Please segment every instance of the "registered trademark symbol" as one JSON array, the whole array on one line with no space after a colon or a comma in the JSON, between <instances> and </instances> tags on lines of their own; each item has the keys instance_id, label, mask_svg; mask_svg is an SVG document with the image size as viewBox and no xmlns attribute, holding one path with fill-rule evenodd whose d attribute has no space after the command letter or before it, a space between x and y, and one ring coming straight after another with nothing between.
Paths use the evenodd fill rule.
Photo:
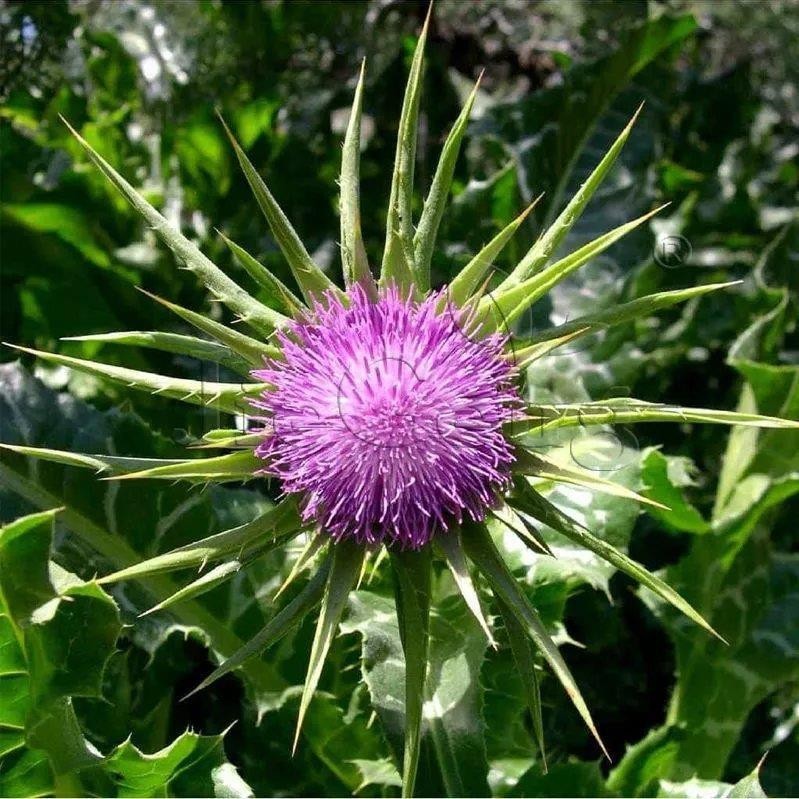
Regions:
<instances>
[{"instance_id":1,"label":"registered trademark symbol","mask_svg":"<svg viewBox=\"0 0 799 799\"><path fill-rule=\"evenodd\" d=\"M654 248L654 259L661 266L665 268L675 268L686 265L690 258L692 253L692 248L690 243L684 236L677 234L667 234L659 237Z\"/></svg>"}]
</instances>

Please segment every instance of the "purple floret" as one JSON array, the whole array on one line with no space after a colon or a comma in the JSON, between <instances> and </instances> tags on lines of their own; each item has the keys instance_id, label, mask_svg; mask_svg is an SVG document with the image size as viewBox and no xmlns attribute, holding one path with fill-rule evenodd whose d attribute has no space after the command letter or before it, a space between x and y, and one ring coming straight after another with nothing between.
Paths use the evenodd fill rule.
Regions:
<instances>
[{"instance_id":1,"label":"purple floret","mask_svg":"<svg viewBox=\"0 0 799 799\"><path fill-rule=\"evenodd\" d=\"M270 360L252 375L274 387L252 403L264 412L265 436L255 453L266 461L265 471L280 478L285 492L301 494L303 519L316 522L336 540L348 538L367 544L384 543L419 549L437 532L465 515L480 521L508 482L513 455L502 429L518 406L514 367L503 357L503 337L496 335L484 337L467 334L469 316L436 293L420 302L404 298L396 288L385 289L375 303L357 286L350 290L348 306L331 293L278 337L284 359Z\"/></svg>"}]
</instances>

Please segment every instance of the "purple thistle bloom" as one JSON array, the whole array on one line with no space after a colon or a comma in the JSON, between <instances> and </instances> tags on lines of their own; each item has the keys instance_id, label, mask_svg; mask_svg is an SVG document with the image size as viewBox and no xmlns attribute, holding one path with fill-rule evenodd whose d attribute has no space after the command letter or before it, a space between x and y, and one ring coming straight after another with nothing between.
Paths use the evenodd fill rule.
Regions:
<instances>
[{"instance_id":1,"label":"purple thistle bloom","mask_svg":"<svg viewBox=\"0 0 799 799\"><path fill-rule=\"evenodd\" d=\"M332 292L278 337L284 358L272 360L252 375L274 387L252 403L264 412L265 438L255 452L268 463L265 471L280 477L284 491L303 495L303 519L320 523L335 539L352 538L366 544L384 542L417 549L429 542L435 531L463 518L464 513L480 521L500 490L507 485L513 454L501 430L518 405L514 368L503 356L504 337L468 335L469 314L434 294L419 302L403 297L395 287L384 291L374 303L358 285L351 289L347 307Z\"/></svg>"}]
</instances>

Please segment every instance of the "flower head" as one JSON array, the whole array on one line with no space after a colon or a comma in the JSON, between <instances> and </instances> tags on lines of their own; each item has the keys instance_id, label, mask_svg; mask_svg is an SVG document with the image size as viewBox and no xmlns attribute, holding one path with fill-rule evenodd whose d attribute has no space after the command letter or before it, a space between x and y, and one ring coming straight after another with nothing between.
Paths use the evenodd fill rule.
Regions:
<instances>
[{"instance_id":1,"label":"flower head","mask_svg":"<svg viewBox=\"0 0 799 799\"><path fill-rule=\"evenodd\" d=\"M392 287L372 301L358 284L350 290L348 305L332 292L279 336L283 358L274 358L252 375L274 387L252 403L266 413L265 439L255 452L267 462L266 470L282 479L284 491L304 496L303 518L316 521L336 539L353 538L364 543L394 543L418 549L453 521L460 522L465 514L479 522L501 488L507 487L513 455L502 429L518 403L513 367L503 355L504 338L496 334L484 337L468 333L468 312L453 307L437 292L418 302Z\"/></svg>"}]
</instances>

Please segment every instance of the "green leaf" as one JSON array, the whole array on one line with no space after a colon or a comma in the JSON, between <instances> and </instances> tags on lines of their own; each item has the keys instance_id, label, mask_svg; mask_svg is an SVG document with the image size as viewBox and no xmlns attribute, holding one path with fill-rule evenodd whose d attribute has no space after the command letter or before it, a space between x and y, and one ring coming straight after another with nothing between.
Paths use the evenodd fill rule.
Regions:
<instances>
[{"instance_id":1,"label":"green leaf","mask_svg":"<svg viewBox=\"0 0 799 799\"><path fill-rule=\"evenodd\" d=\"M339 541L334 544L332 550L332 562L309 659L308 669L301 698L294 741L294 750L296 748L305 714L318 684L326 656L336 632L350 592L355 585L365 556L365 548L358 542Z\"/></svg>"},{"instance_id":2,"label":"green leaf","mask_svg":"<svg viewBox=\"0 0 799 799\"><path fill-rule=\"evenodd\" d=\"M146 560L141 561L101 578L99 584L107 584L124 580L137 579L167 572L201 565L218 560L235 553L246 553L251 549L273 548L281 545L300 532L302 525L297 513L296 503L290 498L252 521L231 529L207 537Z\"/></svg>"},{"instance_id":3,"label":"green leaf","mask_svg":"<svg viewBox=\"0 0 799 799\"><path fill-rule=\"evenodd\" d=\"M616 796L651 796L656 794L660 777L669 773L679 752L680 742L685 736L685 730L679 725L667 724L653 730L637 743L628 748L623 758L610 773L607 780L607 788ZM686 793L680 796L691 796L686 783Z\"/></svg>"},{"instance_id":4,"label":"green leaf","mask_svg":"<svg viewBox=\"0 0 799 799\"><path fill-rule=\"evenodd\" d=\"M580 216L588 203L614 164L629 136L641 109L641 106L619 135L611 147L557 218L536 242L499 288L508 289L524 281L529 275L534 274L548 261L560 243Z\"/></svg>"},{"instance_id":5,"label":"green leaf","mask_svg":"<svg viewBox=\"0 0 799 799\"><path fill-rule=\"evenodd\" d=\"M402 779L402 797L410 797L414 795L421 746L423 713L428 656L431 579L432 564L429 547L421 550L391 551L391 555L395 584L395 597L400 637L405 658L405 725Z\"/></svg>"},{"instance_id":6,"label":"green leaf","mask_svg":"<svg viewBox=\"0 0 799 799\"><path fill-rule=\"evenodd\" d=\"M408 77L397 134L397 143L386 225L386 238L380 277L380 286L386 286L393 283L404 289L413 285L415 271L413 220L412 216L414 171L424 52L430 16L432 9L431 5L419 36Z\"/></svg>"},{"instance_id":7,"label":"green leaf","mask_svg":"<svg viewBox=\"0 0 799 799\"><path fill-rule=\"evenodd\" d=\"M530 338L514 343L514 360L521 367L527 366L533 358L537 357L542 345L555 341L564 343L585 334L590 334L614 325L626 323L638 318L647 316L657 311L702 295L738 284L740 280L725 283L701 285L678 290L655 293L596 313L583 316L557 327L546 329Z\"/></svg>"},{"instance_id":8,"label":"green leaf","mask_svg":"<svg viewBox=\"0 0 799 799\"><path fill-rule=\"evenodd\" d=\"M280 356L280 350L276 347L252 338L230 328L203 315L177 305L155 295L140 289L144 294L167 308L178 316L225 345L233 352L239 355L255 366L262 366L265 358L274 358Z\"/></svg>"},{"instance_id":9,"label":"green leaf","mask_svg":"<svg viewBox=\"0 0 799 799\"><path fill-rule=\"evenodd\" d=\"M151 797L160 795L231 796L250 797L254 794L226 760L223 745L224 733L220 735L201 735L187 731L166 747L156 752L146 754L140 750L129 740L119 745L106 759L105 768L115 775L120 797ZM216 793L216 786L225 784L227 791L223 794Z\"/></svg>"},{"instance_id":10,"label":"green leaf","mask_svg":"<svg viewBox=\"0 0 799 799\"><path fill-rule=\"evenodd\" d=\"M64 123L98 168L142 216L150 227L169 248L184 268L196 274L214 296L226 305L244 321L262 333L270 333L274 328L271 311L256 300L229 278L217 267L191 242L178 231L88 144L62 117Z\"/></svg>"},{"instance_id":11,"label":"green leaf","mask_svg":"<svg viewBox=\"0 0 799 799\"><path fill-rule=\"evenodd\" d=\"M536 520L532 513L536 509L527 496L532 487L523 479L512 493L513 510L527 522L534 534L548 547L552 557L542 558L533 550L534 544L514 540L524 537L491 523L490 529L503 535L497 541L513 573L522 570L527 582L535 586L543 582L553 586L543 602L555 601L556 607L583 584L603 592L611 603L610 581L616 570L611 564L582 547L566 539L558 532ZM540 486L550 501L618 549L626 551L641 510L636 503L607 493L591 492L565 482L549 482ZM559 463L568 463L570 459L584 468L606 474L611 471L614 482L633 490L640 486L640 465L642 453L633 447L619 447L619 441L603 435L581 433L566 440L561 445L548 447L548 457ZM560 614L547 611L548 615L560 621ZM543 617L545 611L536 605ZM509 526L518 528L518 522Z\"/></svg>"},{"instance_id":12,"label":"green leaf","mask_svg":"<svg viewBox=\"0 0 799 799\"><path fill-rule=\"evenodd\" d=\"M197 481L203 483L250 480L257 476L264 464L252 451L246 450L209 458L195 458L178 462L155 466L139 471L132 471L105 478L109 480L154 479L183 480Z\"/></svg>"},{"instance_id":13,"label":"green leaf","mask_svg":"<svg viewBox=\"0 0 799 799\"><path fill-rule=\"evenodd\" d=\"M220 364L241 374L248 375L252 367L251 363L233 353L226 346L192 336L156 331L123 331L61 338L65 341L86 341L117 344L125 346L144 347L191 357Z\"/></svg>"},{"instance_id":14,"label":"green leaf","mask_svg":"<svg viewBox=\"0 0 799 799\"><path fill-rule=\"evenodd\" d=\"M799 429L799 422L791 420L757 414L669 405L661 403L653 403L631 398L622 397L593 402L529 406L527 420L513 422L515 431L527 429L538 432L580 426L608 424L625 424L651 422L690 422L748 426L758 428Z\"/></svg>"},{"instance_id":15,"label":"green leaf","mask_svg":"<svg viewBox=\"0 0 799 799\"><path fill-rule=\"evenodd\" d=\"M561 482L579 486L642 503L663 510L670 510L667 506L634 491L621 484L598 477L590 472L565 466L542 455L525 450L517 450L517 456L512 469L518 475L525 475L541 481ZM525 479L515 480L515 485L523 491L528 484Z\"/></svg>"},{"instance_id":16,"label":"green leaf","mask_svg":"<svg viewBox=\"0 0 799 799\"><path fill-rule=\"evenodd\" d=\"M46 511L18 519L0 529L0 734L5 743L0 754L0 791L5 795L38 795L52 792L54 786L71 784L73 790L82 790L76 772L99 763L102 756L84 738L72 706L72 697L101 697L103 671L122 627L115 602L94 583L85 583L49 562L56 511Z\"/></svg>"},{"instance_id":17,"label":"green leaf","mask_svg":"<svg viewBox=\"0 0 799 799\"><path fill-rule=\"evenodd\" d=\"M251 639L223 661L215 670L187 695L186 699L204 689L226 674L242 665L255 655L260 653L273 644L302 622L307 615L321 602L329 576L331 559L327 559L300 593L282 609Z\"/></svg>"},{"instance_id":18,"label":"green leaf","mask_svg":"<svg viewBox=\"0 0 799 799\"><path fill-rule=\"evenodd\" d=\"M487 580L495 594L510 610L547 661L602 750L607 755L604 745L599 736L588 708L566 664L530 602L517 585L513 576L502 559L486 528L480 525L470 525L464 528L463 543L467 554Z\"/></svg>"},{"instance_id":19,"label":"green leaf","mask_svg":"<svg viewBox=\"0 0 799 799\"><path fill-rule=\"evenodd\" d=\"M531 715L534 735L541 757L543 773L547 773L546 751L545 747L540 687L535 664L535 654L530 641L523 627L514 614L503 601L498 599L497 601L511 648L514 661L521 680L527 705Z\"/></svg>"},{"instance_id":20,"label":"green leaf","mask_svg":"<svg viewBox=\"0 0 799 799\"><path fill-rule=\"evenodd\" d=\"M239 430L233 429L220 429L206 432L201 439L204 443L191 445L191 448L200 450L205 449L254 449L259 443L263 441L264 436L264 432L248 433L244 433Z\"/></svg>"},{"instance_id":21,"label":"green leaf","mask_svg":"<svg viewBox=\"0 0 799 799\"><path fill-rule=\"evenodd\" d=\"M624 236L631 232L661 210L664 205L642 216L618 227L592 241L529 278L513 285L503 291L499 289L481 302L482 313L492 313L497 325L511 325L530 307L553 288L557 283L601 253Z\"/></svg>"},{"instance_id":22,"label":"green leaf","mask_svg":"<svg viewBox=\"0 0 799 799\"><path fill-rule=\"evenodd\" d=\"M5 444L0 443L0 448L22 455L64 465L91 469L98 473L140 469L168 464L183 463L178 459L131 458L120 456L110 456L99 454L74 453L60 450Z\"/></svg>"},{"instance_id":23,"label":"green leaf","mask_svg":"<svg viewBox=\"0 0 799 799\"><path fill-rule=\"evenodd\" d=\"M79 251L87 261L102 268L109 268L111 264L108 254L97 242L88 217L78 209L70 206L51 203L26 202L25 204L16 204L7 202L3 204L2 215L16 223L39 233L55 235Z\"/></svg>"},{"instance_id":24,"label":"green leaf","mask_svg":"<svg viewBox=\"0 0 799 799\"><path fill-rule=\"evenodd\" d=\"M303 570L312 563L318 552L328 544L329 538L325 533L319 531L314 533L296 559L288 575L281 585L275 595L275 601L289 587Z\"/></svg>"},{"instance_id":25,"label":"green leaf","mask_svg":"<svg viewBox=\"0 0 799 799\"><path fill-rule=\"evenodd\" d=\"M525 515L518 513L508 502L504 502L496 508L491 509L491 514L506 527L511 530L536 554L543 554L555 557L547 542ZM517 503L520 508L524 508L523 500Z\"/></svg>"},{"instance_id":26,"label":"green leaf","mask_svg":"<svg viewBox=\"0 0 799 799\"><path fill-rule=\"evenodd\" d=\"M211 774L214 796L220 799L233 799L239 797L246 799L255 795L253 791L241 777L233 764L227 762L212 769Z\"/></svg>"},{"instance_id":27,"label":"green leaf","mask_svg":"<svg viewBox=\"0 0 799 799\"><path fill-rule=\"evenodd\" d=\"M218 565L199 577L188 585L180 589L170 596L139 615L142 617L168 608L183 601L197 597L211 590L231 578L241 570L243 563L238 560L232 560Z\"/></svg>"},{"instance_id":28,"label":"green leaf","mask_svg":"<svg viewBox=\"0 0 799 799\"><path fill-rule=\"evenodd\" d=\"M466 605L482 628L491 646L496 648L496 644L489 625L483 612L479 597L471 577L461 543L459 531L453 530L441 534L436 538L436 542L443 551L453 577Z\"/></svg>"},{"instance_id":29,"label":"green leaf","mask_svg":"<svg viewBox=\"0 0 799 799\"><path fill-rule=\"evenodd\" d=\"M91 473L50 462L43 463L0 448L0 479L5 507L10 504L9 490L38 509L65 507L59 517L70 551L78 553L74 564L89 575L123 569L158 554L192 542L200 535L227 529L255 517L269 507L269 502L254 492L212 486L208 491L189 490L184 486L127 481L116 483L98 481ZM18 365L13 363L0 366L0 380L5 388L0 397L0 440L55 450L110 451L124 455L133 451L172 457L183 450L154 434L138 418L115 409L104 414L74 398L48 389ZM168 617L153 619L146 628L164 633L178 626L183 636L188 630L209 648L210 656L220 661L242 647L242 637L259 628L265 621L257 603L258 586L239 580L234 585L176 605ZM285 682L268 662L252 660L241 670L247 692L258 708L272 706L285 690ZM125 585L125 597L133 611L142 611L174 594L178 587L168 576L154 575Z\"/></svg>"},{"instance_id":30,"label":"green leaf","mask_svg":"<svg viewBox=\"0 0 799 799\"><path fill-rule=\"evenodd\" d=\"M307 302L312 303L315 297L320 298L325 292L333 290L341 296L341 292L330 279L314 262L289 221L279 206L266 185L224 122L222 121L245 176L268 223L271 231L287 262Z\"/></svg>"},{"instance_id":31,"label":"green leaf","mask_svg":"<svg viewBox=\"0 0 799 799\"><path fill-rule=\"evenodd\" d=\"M357 789L358 792L371 785L380 785L396 787L401 787L402 783L401 778L393 762L388 758L377 760L354 759L351 761L357 768L361 777L361 781Z\"/></svg>"},{"instance_id":32,"label":"green leaf","mask_svg":"<svg viewBox=\"0 0 799 799\"><path fill-rule=\"evenodd\" d=\"M487 781L488 765L485 751L481 677L487 642L484 632L465 605L449 579L437 581L439 587L430 603L428 661L423 718L423 738L415 793L424 796L489 796ZM358 632L362 638L362 674L369 691L372 706L376 712L394 753L401 761L407 721L405 714L406 698L405 661L395 603L388 598L369 591L357 591L351 595L349 615L341 627L344 633Z\"/></svg>"},{"instance_id":33,"label":"green leaf","mask_svg":"<svg viewBox=\"0 0 799 799\"><path fill-rule=\"evenodd\" d=\"M766 794L760 784L759 774L765 756L751 773L732 786L728 793L725 794L725 799L766 799Z\"/></svg>"},{"instance_id":34,"label":"green leaf","mask_svg":"<svg viewBox=\"0 0 799 799\"><path fill-rule=\"evenodd\" d=\"M219 234L238 262L256 282L260 286L267 291L270 297L279 305L280 311L286 313L291 317L295 317L308 309L288 287L244 249L220 232ZM275 328L281 328L289 321L289 317L281 317L281 314L275 314Z\"/></svg>"},{"instance_id":35,"label":"green leaf","mask_svg":"<svg viewBox=\"0 0 799 799\"><path fill-rule=\"evenodd\" d=\"M341 253L344 278L347 285L360 284L370 297L376 298L376 285L370 270L362 237L360 211L360 140L365 64L364 59L361 69L351 109L342 152L340 183L340 211Z\"/></svg>"},{"instance_id":36,"label":"green leaf","mask_svg":"<svg viewBox=\"0 0 799 799\"><path fill-rule=\"evenodd\" d=\"M424 292L430 288L430 265L440 223L446 206L461 145L466 130L482 76L478 79L444 144L441 154L421 215L414 237L414 266L416 283Z\"/></svg>"},{"instance_id":37,"label":"green leaf","mask_svg":"<svg viewBox=\"0 0 799 799\"><path fill-rule=\"evenodd\" d=\"M227 383L207 382L178 378L81 359L55 353L45 352L15 345L8 345L20 351L34 355L45 361L65 366L95 376L110 380L128 387L194 404L219 408L223 411L234 414L241 413L249 408L246 397L255 396L268 389L268 384L260 383Z\"/></svg>"},{"instance_id":38,"label":"green leaf","mask_svg":"<svg viewBox=\"0 0 799 799\"><path fill-rule=\"evenodd\" d=\"M508 795L512 797L552 797L557 796L593 799L610 795L605 788L601 771L597 763L571 760L555 764L547 771L536 765L520 777L517 784Z\"/></svg>"},{"instance_id":39,"label":"green leaf","mask_svg":"<svg viewBox=\"0 0 799 799\"><path fill-rule=\"evenodd\" d=\"M681 782L673 782L669 780L662 780L656 796L668 799L766 799L766 794L759 782L759 772L763 759L757 767L749 774L734 785L713 780L706 780L694 778Z\"/></svg>"},{"instance_id":40,"label":"green leaf","mask_svg":"<svg viewBox=\"0 0 799 799\"><path fill-rule=\"evenodd\" d=\"M487 780L489 769L486 752L481 675L488 641L481 626L457 595L442 596L441 588L434 594L435 610L431 610L428 657L427 682L424 711L425 736L422 749L434 756L440 773L442 789L433 786L437 784L429 766L422 766L417 777L416 792L424 796L436 795L481 797L491 795ZM421 762L426 765L432 758L423 756Z\"/></svg>"},{"instance_id":41,"label":"green leaf","mask_svg":"<svg viewBox=\"0 0 799 799\"><path fill-rule=\"evenodd\" d=\"M529 512L536 518L564 535L572 541L591 551L648 588L680 611L697 624L715 636L724 641L700 614L670 586L635 561L606 542L592 534L565 514L531 487L527 495L529 499Z\"/></svg>"},{"instance_id":42,"label":"green leaf","mask_svg":"<svg viewBox=\"0 0 799 799\"><path fill-rule=\"evenodd\" d=\"M511 351L507 356L518 370L524 370L537 360L563 345L578 338L584 334L592 331L592 327L586 326L553 338L534 344L528 344L520 348L511 340L510 347Z\"/></svg>"},{"instance_id":43,"label":"green leaf","mask_svg":"<svg viewBox=\"0 0 799 799\"><path fill-rule=\"evenodd\" d=\"M695 468L689 459L675 456L667 457L657 450L652 450L645 457L642 464L642 479L644 493L651 499L657 500L666 506L666 510L653 509L648 512L670 528L683 532L702 534L709 531L710 525L698 510L686 500L681 489L694 484L692 473Z\"/></svg>"},{"instance_id":44,"label":"green leaf","mask_svg":"<svg viewBox=\"0 0 799 799\"><path fill-rule=\"evenodd\" d=\"M490 267L536 205L541 199L541 195L481 249L457 275L450 283L447 289L447 296L450 301L457 306L461 306L476 292Z\"/></svg>"},{"instance_id":45,"label":"green leaf","mask_svg":"<svg viewBox=\"0 0 799 799\"><path fill-rule=\"evenodd\" d=\"M694 32L698 24L691 15L671 16L664 14L657 18L644 20L619 35L619 44L608 54L597 60L581 63L567 70L557 85L531 93L516 103L497 103L481 120L483 130L502 141L516 167L523 196L545 191L547 203L541 206L540 230L545 232L523 260L528 271L517 269L513 282L524 279L543 264L543 259L555 253L556 244L574 224L602 179L609 177L612 157L624 142L625 132L586 180L578 184L577 177L590 172L595 162L593 146L598 138L594 133L616 123L615 100L647 66L656 61L668 62L673 51ZM576 184L577 190L568 208L571 218L563 208L565 193ZM641 95L639 88L634 85L628 93ZM632 198L625 192L625 206ZM550 225L556 214L561 214L555 223ZM602 135L602 147L607 146Z\"/></svg>"}]
</instances>

